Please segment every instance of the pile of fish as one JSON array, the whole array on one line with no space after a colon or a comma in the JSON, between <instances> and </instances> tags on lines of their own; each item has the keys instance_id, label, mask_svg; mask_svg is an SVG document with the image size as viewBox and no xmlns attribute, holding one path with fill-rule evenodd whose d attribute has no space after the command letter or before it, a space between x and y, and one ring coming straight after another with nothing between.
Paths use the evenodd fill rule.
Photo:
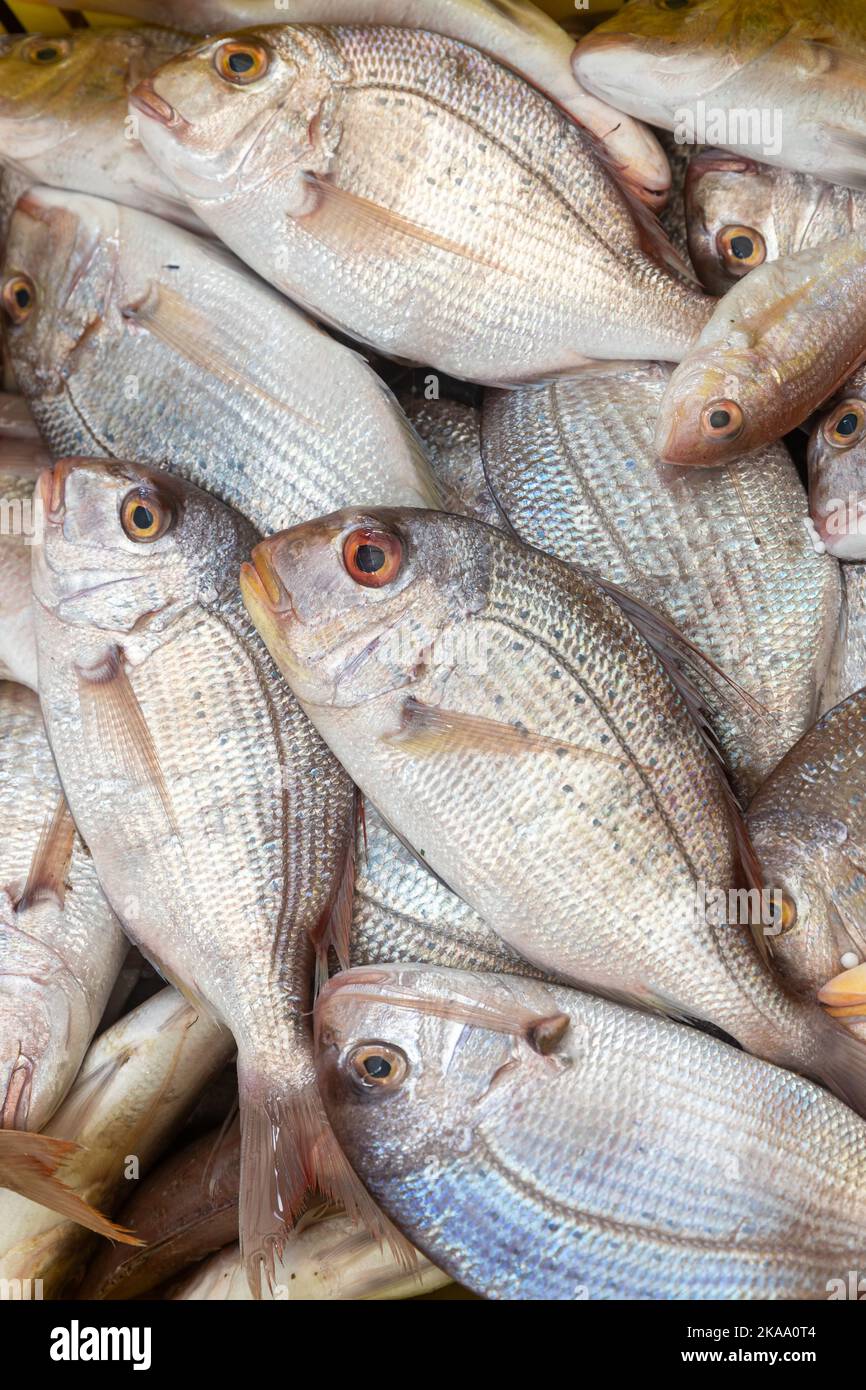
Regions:
<instances>
[{"instance_id":1,"label":"pile of fish","mask_svg":"<svg viewBox=\"0 0 866 1390\"><path fill-rule=\"evenodd\" d=\"M527 0L287 0L275 23L271 0L105 0L134 24L7 37L0 44L3 385L0 419L0 1279L79 1299L393 1299L435 1294L503 1299L823 1299L866 1262L866 523L866 147L860 83L866 36L856 8L825 3L820 21L784 0L635 0L577 41Z\"/></svg>"}]
</instances>

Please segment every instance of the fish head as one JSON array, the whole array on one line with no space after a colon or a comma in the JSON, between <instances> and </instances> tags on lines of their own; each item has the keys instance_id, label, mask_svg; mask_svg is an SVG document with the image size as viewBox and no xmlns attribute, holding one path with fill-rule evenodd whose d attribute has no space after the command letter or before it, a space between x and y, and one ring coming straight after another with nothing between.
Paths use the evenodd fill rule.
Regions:
<instances>
[{"instance_id":1,"label":"fish head","mask_svg":"<svg viewBox=\"0 0 866 1390\"><path fill-rule=\"evenodd\" d=\"M156 644L179 617L197 607L213 608L236 595L237 568L257 536L248 524L209 495L167 473L128 462L66 458L41 474L39 489L42 516L41 539L34 548L33 581L35 600L65 625L93 632L132 635L143 645Z\"/></svg>"},{"instance_id":2,"label":"fish head","mask_svg":"<svg viewBox=\"0 0 866 1390\"><path fill-rule=\"evenodd\" d=\"M781 254L774 219L774 189L777 172L753 160L715 149L694 154L689 163L685 185L685 204L689 253L702 282L713 294L722 295L755 267Z\"/></svg>"},{"instance_id":3,"label":"fish head","mask_svg":"<svg viewBox=\"0 0 866 1390\"><path fill-rule=\"evenodd\" d=\"M655 445L658 458L664 463L709 467L725 464L767 441L759 432L767 411L761 409L760 384L754 379L758 369L755 351L749 346L714 344L693 350L674 370L660 405L656 424Z\"/></svg>"},{"instance_id":4,"label":"fish head","mask_svg":"<svg viewBox=\"0 0 866 1390\"><path fill-rule=\"evenodd\" d=\"M784 32L787 24L771 11L765 15L749 0L638 0L632 0L616 14L595 28L577 45L572 61L578 82L596 95L612 100L619 109L675 131L688 108L703 97L711 102L713 93L727 77L758 56Z\"/></svg>"},{"instance_id":5,"label":"fish head","mask_svg":"<svg viewBox=\"0 0 866 1390\"><path fill-rule=\"evenodd\" d=\"M9 346L22 389L29 396L39 398L60 394L80 364L92 352L95 335L112 325L118 336L124 329L118 306L119 209L107 201L37 187L20 197L10 220L4 258L0 296Z\"/></svg>"},{"instance_id":6,"label":"fish head","mask_svg":"<svg viewBox=\"0 0 866 1390\"><path fill-rule=\"evenodd\" d=\"M349 708L389 691L408 688L428 669L450 634L483 606L490 568L490 528L461 517L420 509L345 509L320 520L305 523L260 542L241 574L241 587L247 609L276 662L302 703Z\"/></svg>"},{"instance_id":7,"label":"fish head","mask_svg":"<svg viewBox=\"0 0 866 1390\"><path fill-rule=\"evenodd\" d=\"M551 1084L561 1072L560 1059L551 1055L563 1047L571 1022L534 982L424 966L380 965L358 968L334 976L318 997L315 1011L316 1065L322 1097L346 1155L365 1181L406 1166L429 1146L430 1136L438 1135L449 1152L458 1141L463 1152L471 1145L473 1132L494 1109L512 1110L517 1089Z\"/></svg>"},{"instance_id":8,"label":"fish head","mask_svg":"<svg viewBox=\"0 0 866 1390\"><path fill-rule=\"evenodd\" d=\"M847 382L841 394L818 419L810 436L807 455L810 514L817 534L829 553L840 560L866 561L866 372L861 371Z\"/></svg>"},{"instance_id":9,"label":"fish head","mask_svg":"<svg viewBox=\"0 0 866 1390\"><path fill-rule=\"evenodd\" d=\"M201 44L166 62L132 92L131 107L140 119L140 139L158 166L191 198L204 201L253 192L277 170L283 180L294 171L301 189L305 170L320 168L320 148L339 136L333 131L329 105L335 76L319 56L323 46L312 29L309 38L288 26L272 26L224 35Z\"/></svg>"}]
</instances>

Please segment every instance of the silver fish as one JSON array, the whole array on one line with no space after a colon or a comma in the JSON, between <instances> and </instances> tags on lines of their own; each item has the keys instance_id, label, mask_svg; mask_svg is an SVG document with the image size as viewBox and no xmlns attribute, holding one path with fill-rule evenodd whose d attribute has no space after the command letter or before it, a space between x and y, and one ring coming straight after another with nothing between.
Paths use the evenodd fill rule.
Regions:
<instances>
[{"instance_id":1,"label":"silver fish","mask_svg":"<svg viewBox=\"0 0 866 1390\"><path fill-rule=\"evenodd\" d=\"M414 396L403 396L400 400L407 417L424 444L440 489L444 509L495 525L501 524L502 517L485 478L481 452L479 411L474 406L445 398L430 401Z\"/></svg>"}]
</instances>

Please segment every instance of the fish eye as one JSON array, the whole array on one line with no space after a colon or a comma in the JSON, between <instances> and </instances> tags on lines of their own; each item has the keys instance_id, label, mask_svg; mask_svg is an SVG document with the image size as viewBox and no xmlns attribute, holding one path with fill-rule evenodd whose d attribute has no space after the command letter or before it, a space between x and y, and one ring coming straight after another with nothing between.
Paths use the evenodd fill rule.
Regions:
<instances>
[{"instance_id":1,"label":"fish eye","mask_svg":"<svg viewBox=\"0 0 866 1390\"><path fill-rule=\"evenodd\" d=\"M753 228L737 225L730 225L722 228L717 235L717 245L722 258L730 270L745 272L763 263L766 258L766 246L763 238L759 232Z\"/></svg>"},{"instance_id":2,"label":"fish eye","mask_svg":"<svg viewBox=\"0 0 866 1390\"><path fill-rule=\"evenodd\" d=\"M221 78L234 85L248 85L262 78L268 70L270 60L268 50L259 44L228 41L219 46L214 55L214 67Z\"/></svg>"},{"instance_id":3,"label":"fish eye","mask_svg":"<svg viewBox=\"0 0 866 1390\"><path fill-rule=\"evenodd\" d=\"M120 516L122 528L129 539L141 543L149 543L158 540L170 530L175 518L172 508L146 488L139 487L128 494L122 502Z\"/></svg>"},{"instance_id":4,"label":"fish eye","mask_svg":"<svg viewBox=\"0 0 866 1390\"><path fill-rule=\"evenodd\" d=\"M823 434L826 441L830 446L839 449L847 449L860 441L866 432L866 409L863 402L855 399L842 401L826 418L823 425Z\"/></svg>"},{"instance_id":5,"label":"fish eye","mask_svg":"<svg viewBox=\"0 0 866 1390\"><path fill-rule=\"evenodd\" d=\"M343 557L345 567L351 578L364 587L381 588L393 581L399 572L402 559L402 543L393 533L367 528L359 528L351 533L344 542Z\"/></svg>"},{"instance_id":6,"label":"fish eye","mask_svg":"<svg viewBox=\"0 0 866 1390\"><path fill-rule=\"evenodd\" d=\"M6 280L0 293L4 310L13 324L19 325L25 322L34 309L36 301L36 290L33 282L27 275L19 274L11 277Z\"/></svg>"},{"instance_id":7,"label":"fish eye","mask_svg":"<svg viewBox=\"0 0 866 1390\"><path fill-rule=\"evenodd\" d=\"M667 10L676 10L688 7L690 0L658 0L659 8Z\"/></svg>"},{"instance_id":8,"label":"fish eye","mask_svg":"<svg viewBox=\"0 0 866 1390\"><path fill-rule=\"evenodd\" d=\"M742 411L737 403L727 398L709 402L701 412L700 421L701 430L705 437L715 442L727 442L736 439L744 428L744 419Z\"/></svg>"},{"instance_id":9,"label":"fish eye","mask_svg":"<svg viewBox=\"0 0 866 1390\"><path fill-rule=\"evenodd\" d=\"M68 56L71 47L67 40L59 39L47 39L43 37L37 36L22 46L21 55L30 63L39 66L46 66L54 64Z\"/></svg>"},{"instance_id":10,"label":"fish eye","mask_svg":"<svg viewBox=\"0 0 866 1390\"><path fill-rule=\"evenodd\" d=\"M797 905L794 899L786 890L779 887L770 889L770 901L773 907L774 926L778 929L776 935L783 935L791 931L798 921L798 912Z\"/></svg>"},{"instance_id":11,"label":"fish eye","mask_svg":"<svg viewBox=\"0 0 866 1390\"><path fill-rule=\"evenodd\" d=\"M404 1052L394 1045L377 1042L371 1042L356 1046L347 1055L345 1063L354 1082L364 1090L379 1089L393 1091L403 1083L409 1073L409 1064Z\"/></svg>"}]
</instances>

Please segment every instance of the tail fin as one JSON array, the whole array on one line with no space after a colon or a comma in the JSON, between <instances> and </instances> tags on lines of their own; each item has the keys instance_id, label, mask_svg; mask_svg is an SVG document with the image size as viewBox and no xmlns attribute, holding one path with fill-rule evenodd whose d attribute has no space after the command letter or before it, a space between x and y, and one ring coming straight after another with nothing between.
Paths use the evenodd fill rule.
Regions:
<instances>
[{"instance_id":1,"label":"tail fin","mask_svg":"<svg viewBox=\"0 0 866 1390\"><path fill-rule=\"evenodd\" d=\"M240 1249L250 1287L256 1299L261 1296L262 1266L269 1284L273 1285L276 1258L282 1253L285 1238L297 1220L311 1190L343 1207L348 1215L381 1245L387 1242L396 1260L409 1272L415 1268L418 1254L383 1214L355 1174L338 1143L324 1109L310 1061L310 1077L295 1085L285 1079L273 1085L239 1064L241 1122L240 1223Z\"/></svg>"},{"instance_id":2,"label":"tail fin","mask_svg":"<svg viewBox=\"0 0 866 1390\"><path fill-rule=\"evenodd\" d=\"M814 1070L819 1079L830 1089L860 1115L866 1118L866 1040L848 1029L842 1022L822 1014L818 1056Z\"/></svg>"},{"instance_id":3,"label":"tail fin","mask_svg":"<svg viewBox=\"0 0 866 1390\"><path fill-rule=\"evenodd\" d=\"M108 1238L132 1245L142 1245L142 1241L125 1229L116 1225L89 1204L57 1176L57 1168L78 1150L78 1146L69 1141L24 1131L0 1130L0 1184L33 1201Z\"/></svg>"}]
</instances>

